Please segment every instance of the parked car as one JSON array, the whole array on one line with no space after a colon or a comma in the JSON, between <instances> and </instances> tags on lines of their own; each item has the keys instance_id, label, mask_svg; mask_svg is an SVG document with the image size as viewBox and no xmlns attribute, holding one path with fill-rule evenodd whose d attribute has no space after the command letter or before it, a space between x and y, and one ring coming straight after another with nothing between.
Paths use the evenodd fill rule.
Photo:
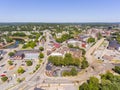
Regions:
<instances>
[{"instance_id":1,"label":"parked car","mask_svg":"<svg viewBox=\"0 0 120 90\"><path fill-rule=\"evenodd\" d=\"M7 71L2 72L5 73L7 73Z\"/></svg>"},{"instance_id":2,"label":"parked car","mask_svg":"<svg viewBox=\"0 0 120 90\"><path fill-rule=\"evenodd\" d=\"M2 77L7 76L5 74L1 74L0 76Z\"/></svg>"}]
</instances>

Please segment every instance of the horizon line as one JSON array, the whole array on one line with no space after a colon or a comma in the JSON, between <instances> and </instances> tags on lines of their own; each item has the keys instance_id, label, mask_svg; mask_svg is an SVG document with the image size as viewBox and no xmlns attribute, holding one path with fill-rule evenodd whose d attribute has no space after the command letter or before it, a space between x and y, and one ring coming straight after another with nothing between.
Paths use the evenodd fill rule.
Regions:
<instances>
[{"instance_id":1,"label":"horizon line","mask_svg":"<svg viewBox=\"0 0 120 90\"><path fill-rule=\"evenodd\" d=\"M0 22L1 23L120 23L120 22L115 21L117 22L103 22L99 21L101 22L97 21L99 22L93 22L95 21L91 22L92 21L84 22L35 22L37 21L29 22L25 21L21 22L22 21L18 22L20 21L14 21L16 22L12 21L14 22L10 21L12 22L7 21L9 22Z\"/></svg>"}]
</instances>

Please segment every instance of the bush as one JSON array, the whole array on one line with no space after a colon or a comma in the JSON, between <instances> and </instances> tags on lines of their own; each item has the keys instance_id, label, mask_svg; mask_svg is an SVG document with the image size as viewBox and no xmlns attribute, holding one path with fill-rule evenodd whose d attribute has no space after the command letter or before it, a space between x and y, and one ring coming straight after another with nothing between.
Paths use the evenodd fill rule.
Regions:
<instances>
[{"instance_id":1,"label":"bush","mask_svg":"<svg viewBox=\"0 0 120 90\"><path fill-rule=\"evenodd\" d=\"M34 73L40 68L40 64L37 64L35 68L35 70L33 70L33 74Z\"/></svg>"},{"instance_id":2,"label":"bush","mask_svg":"<svg viewBox=\"0 0 120 90\"><path fill-rule=\"evenodd\" d=\"M62 75L65 76L76 76L78 73L76 69L74 68L73 68L69 71L64 71Z\"/></svg>"},{"instance_id":3,"label":"bush","mask_svg":"<svg viewBox=\"0 0 120 90\"><path fill-rule=\"evenodd\" d=\"M27 66L32 66L33 62L31 60L27 60L29 61L26 61Z\"/></svg>"},{"instance_id":4,"label":"bush","mask_svg":"<svg viewBox=\"0 0 120 90\"><path fill-rule=\"evenodd\" d=\"M8 78L9 77L5 76L0 79L4 82L8 80Z\"/></svg>"},{"instance_id":5,"label":"bush","mask_svg":"<svg viewBox=\"0 0 120 90\"><path fill-rule=\"evenodd\" d=\"M39 61L40 65L41 64L43 60L41 58Z\"/></svg>"},{"instance_id":6,"label":"bush","mask_svg":"<svg viewBox=\"0 0 120 90\"><path fill-rule=\"evenodd\" d=\"M40 65L41 64L37 64L35 68L37 71L39 69Z\"/></svg>"},{"instance_id":7,"label":"bush","mask_svg":"<svg viewBox=\"0 0 120 90\"><path fill-rule=\"evenodd\" d=\"M70 76L70 72L69 71L65 71L61 74L64 76Z\"/></svg>"}]
</instances>

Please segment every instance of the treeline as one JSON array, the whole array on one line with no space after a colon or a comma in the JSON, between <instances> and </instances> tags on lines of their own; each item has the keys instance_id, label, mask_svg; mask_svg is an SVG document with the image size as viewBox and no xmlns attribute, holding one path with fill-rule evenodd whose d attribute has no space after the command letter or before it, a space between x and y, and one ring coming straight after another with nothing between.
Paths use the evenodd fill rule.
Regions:
<instances>
[{"instance_id":1,"label":"treeline","mask_svg":"<svg viewBox=\"0 0 120 90\"><path fill-rule=\"evenodd\" d=\"M80 66L80 60L77 58L73 58L71 54L67 53L64 58L59 56L50 56L48 59L53 65L58 66L70 66L71 65L76 66Z\"/></svg>"},{"instance_id":2,"label":"treeline","mask_svg":"<svg viewBox=\"0 0 120 90\"><path fill-rule=\"evenodd\" d=\"M24 44L22 48L25 49L31 47L29 48L34 48L36 46L36 42L34 41L30 41L26 44Z\"/></svg>"},{"instance_id":3,"label":"treeline","mask_svg":"<svg viewBox=\"0 0 120 90\"><path fill-rule=\"evenodd\" d=\"M120 66L115 66L112 70L117 73L120 74Z\"/></svg>"},{"instance_id":4,"label":"treeline","mask_svg":"<svg viewBox=\"0 0 120 90\"><path fill-rule=\"evenodd\" d=\"M15 36L24 37L26 36L26 34L22 32L19 32L15 33L11 36Z\"/></svg>"},{"instance_id":5,"label":"treeline","mask_svg":"<svg viewBox=\"0 0 120 90\"><path fill-rule=\"evenodd\" d=\"M38 32L32 32L31 35L27 36L31 39L33 39L38 40L41 35L43 35L43 33L42 32L36 33Z\"/></svg>"},{"instance_id":6,"label":"treeline","mask_svg":"<svg viewBox=\"0 0 120 90\"><path fill-rule=\"evenodd\" d=\"M82 84L79 88L79 90L120 90L120 76L116 75L111 74L113 73L107 72L106 74L102 74L101 76L101 80L100 81L102 82L99 83L99 80L97 78L93 77L90 78L87 82Z\"/></svg>"},{"instance_id":7,"label":"treeline","mask_svg":"<svg viewBox=\"0 0 120 90\"><path fill-rule=\"evenodd\" d=\"M74 38L69 34L64 34L60 37L62 38L56 38L56 41L59 43L63 43L63 42L72 38Z\"/></svg>"},{"instance_id":8,"label":"treeline","mask_svg":"<svg viewBox=\"0 0 120 90\"><path fill-rule=\"evenodd\" d=\"M83 58L83 60L81 60L78 58L73 58L71 54L70 53L66 53L64 57L65 58L58 56L51 56L48 58L49 62L51 62L53 65L58 66L73 66L82 67L84 70L87 66L88 68L88 61L87 63L86 58Z\"/></svg>"}]
</instances>

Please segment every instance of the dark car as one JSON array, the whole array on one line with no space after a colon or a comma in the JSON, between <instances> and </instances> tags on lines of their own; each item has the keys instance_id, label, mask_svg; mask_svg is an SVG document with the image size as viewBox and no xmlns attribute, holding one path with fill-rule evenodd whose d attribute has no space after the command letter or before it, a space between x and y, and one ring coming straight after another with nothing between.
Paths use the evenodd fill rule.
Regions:
<instances>
[{"instance_id":1,"label":"dark car","mask_svg":"<svg viewBox=\"0 0 120 90\"><path fill-rule=\"evenodd\" d=\"M7 71L2 72L5 73L7 73Z\"/></svg>"},{"instance_id":2,"label":"dark car","mask_svg":"<svg viewBox=\"0 0 120 90\"><path fill-rule=\"evenodd\" d=\"M4 57L0 57L0 62L3 58Z\"/></svg>"},{"instance_id":3,"label":"dark car","mask_svg":"<svg viewBox=\"0 0 120 90\"><path fill-rule=\"evenodd\" d=\"M4 67L6 65L4 64L0 66L0 67Z\"/></svg>"},{"instance_id":4,"label":"dark car","mask_svg":"<svg viewBox=\"0 0 120 90\"><path fill-rule=\"evenodd\" d=\"M25 66L25 64L20 64L23 66Z\"/></svg>"}]
</instances>

